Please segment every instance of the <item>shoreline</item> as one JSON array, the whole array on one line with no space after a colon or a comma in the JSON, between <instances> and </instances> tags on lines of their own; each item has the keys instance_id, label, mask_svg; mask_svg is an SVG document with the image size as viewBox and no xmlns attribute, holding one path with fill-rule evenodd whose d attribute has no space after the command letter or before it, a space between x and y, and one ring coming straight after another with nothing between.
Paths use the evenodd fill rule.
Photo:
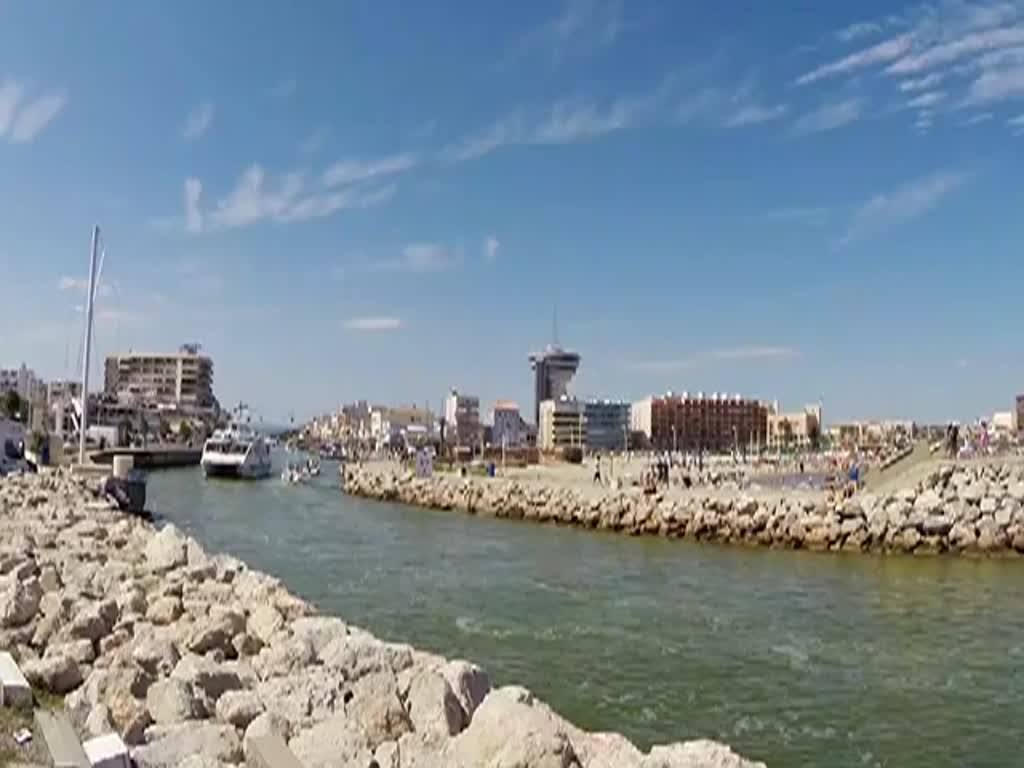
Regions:
<instances>
[{"instance_id":1,"label":"shoreline","mask_svg":"<svg viewBox=\"0 0 1024 768\"><path fill-rule=\"evenodd\" d=\"M1024 555L1024 465L1014 461L977 464L941 464L914 485L877 494L863 492L837 503L820 493L794 492L690 491L685 494L661 491L647 496L638 488L615 490L517 479L435 476L426 479L384 463L342 467L341 488L350 495L435 509L639 535L817 551L892 554L981 556L1015 558Z\"/></svg>"},{"instance_id":2,"label":"shoreline","mask_svg":"<svg viewBox=\"0 0 1024 768\"><path fill-rule=\"evenodd\" d=\"M383 641L339 618L321 616L311 604L289 592L281 582L228 555L208 555L199 544L172 525L159 527L143 519L122 516L78 479L58 472L0 480L0 648L13 651L27 678L40 690L59 695L83 739L114 730L129 743L139 768L238 764L245 759L251 737L273 731L281 735L306 768L341 764L393 768L536 766L540 768L758 768L719 743L703 740L653 747L646 755L619 734L581 731L520 686L492 689L486 672L473 664Z\"/></svg>"}]
</instances>

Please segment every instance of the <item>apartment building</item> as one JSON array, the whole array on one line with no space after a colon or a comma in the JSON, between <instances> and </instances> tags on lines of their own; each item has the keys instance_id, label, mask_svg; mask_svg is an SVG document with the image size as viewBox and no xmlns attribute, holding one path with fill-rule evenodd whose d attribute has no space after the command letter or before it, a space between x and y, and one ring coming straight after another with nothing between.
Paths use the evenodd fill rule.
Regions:
<instances>
[{"instance_id":1,"label":"apartment building","mask_svg":"<svg viewBox=\"0 0 1024 768\"><path fill-rule=\"evenodd\" d=\"M764 446L767 440L769 407L762 402L735 395L697 393L693 396L686 392L677 395L670 392L663 396L653 396L634 403L630 410L630 424L634 431L642 432L655 450L704 451L717 452Z\"/></svg>"},{"instance_id":2,"label":"apartment building","mask_svg":"<svg viewBox=\"0 0 1024 768\"><path fill-rule=\"evenodd\" d=\"M190 345L173 354L152 354L132 353L110 356L105 360L104 393L120 400L145 402L153 404L202 409L213 407L216 402L213 392L213 364L211 358L198 353L198 348Z\"/></svg>"},{"instance_id":3,"label":"apartment building","mask_svg":"<svg viewBox=\"0 0 1024 768\"><path fill-rule=\"evenodd\" d=\"M571 447L583 448L586 444L587 434L584 404L566 396L560 398L544 400L539 404L538 447L543 451L551 452Z\"/></svg>"},{"instance_id":4,"label":"apartment building","mask_svg":"<svg viewBox=\"0 0 1024 768\"><path fill-rule=\"evenodd\" d=\"M587 400L583 405L586 436L585 443L589 451L620 451L627 448L631 414L631 406L626 401L596 400Z\"/></svg>"},{"instance_id":5,"label":"apartment building","mask_svg":"<svg viewBox=\"0 0 1024 768\"><path fill-rule=\"evenodd\" d=\"M476 447L480 445L482 436L478 397L459 393L456 389L452 389L445 400L444 409L444 419L446 423L446 444L462 447Z\"/></svg>"}]
</instances>

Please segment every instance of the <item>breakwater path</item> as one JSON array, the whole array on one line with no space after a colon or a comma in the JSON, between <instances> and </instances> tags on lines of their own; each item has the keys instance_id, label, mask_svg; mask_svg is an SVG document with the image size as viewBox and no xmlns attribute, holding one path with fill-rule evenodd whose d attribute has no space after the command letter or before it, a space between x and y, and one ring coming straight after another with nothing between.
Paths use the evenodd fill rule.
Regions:
<instances>
[{"instance_id":1,"label":"breakwater path","mask_svg":"<svg viewBox=\"0 0 1024 768\"><path fill-rule=\"evenodd\" d=\"M886 557L798 552L581 530L376 502L341 494L327 464L319 485L285 488L275 481L254 484L206 483L198 471L175 471L150 475L152 506L215 551L231 551L254 567L273 573L320 608L390 639L481 664L496 683L522 683L574 722L594 730L617 729L644 746L680 738L713 737L770 766L943 768L1014 765L1019 756L1017 715L1024 707L1024 559Z\"/></svg>"}]
</instances>

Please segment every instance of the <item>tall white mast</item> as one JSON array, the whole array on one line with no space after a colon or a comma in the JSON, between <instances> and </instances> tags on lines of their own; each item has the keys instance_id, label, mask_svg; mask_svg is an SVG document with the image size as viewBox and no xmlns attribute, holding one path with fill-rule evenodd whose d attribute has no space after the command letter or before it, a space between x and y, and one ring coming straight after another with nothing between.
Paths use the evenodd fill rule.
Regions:
<instances>
[{"instance_id":1,"label":"tall white mast","mask_svg":"<svg viewBox=\"0 0 1024 768\"><path fill-rule=\"evenodd\" d=\"M79 458L79 466L85 465L86 436L88 421L89 374L90 364L93 316L98 244L100 233L98 225L93 228L90 256L89 278L86 299L86 323L83 360L81 401L82 409L80 425Z\"/></svg>"}]
</instances>

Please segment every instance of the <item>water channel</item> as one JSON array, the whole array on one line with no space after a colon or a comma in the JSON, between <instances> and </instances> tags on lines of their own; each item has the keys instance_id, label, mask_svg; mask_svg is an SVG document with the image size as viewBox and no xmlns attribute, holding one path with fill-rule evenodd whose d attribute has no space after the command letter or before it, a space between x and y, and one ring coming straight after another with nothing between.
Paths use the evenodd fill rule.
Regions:
<instances>
[{"instance_id":1,"label":"water channel","mask_svg":"<svg viewBox=\"0 0 1024 768\"><path fill-rule=\"evenodd\" d=\"M355 499L340 493L334 466L325 462L324 475L309 485L285 487L278 479L249 483L204 480L198 469L161 471L150 475L149 507L199 538L212 551L226 551L284 580L290 588L323 609L380 636L482 664L496 682L524 684L570 719L589 730L620 730L639 745L701 737L717 738L774 768L799 766L937 768L1024 765L1024 561L836 555L706 545L489 519Z\"/></svg>"}]
</instances>

